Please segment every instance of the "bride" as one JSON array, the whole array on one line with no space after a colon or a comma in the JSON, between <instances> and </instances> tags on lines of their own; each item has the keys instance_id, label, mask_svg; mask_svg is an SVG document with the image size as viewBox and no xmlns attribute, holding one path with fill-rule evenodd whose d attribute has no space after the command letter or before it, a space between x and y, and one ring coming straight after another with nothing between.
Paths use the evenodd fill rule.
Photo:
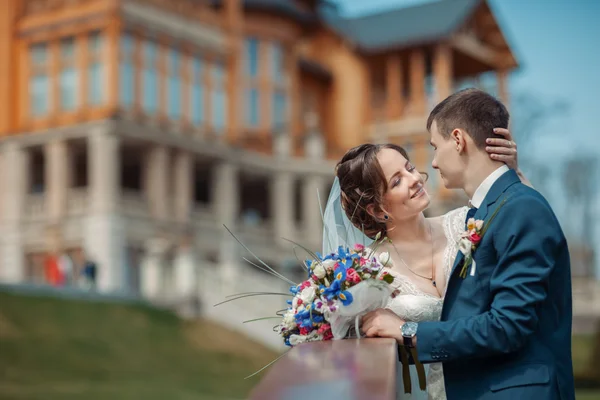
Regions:
<instances>
[{"instance_id":1,"label":"bride","mask_svg":"<svg viewBox=\"0 0 600 400\"><path fill-rule=\"evenodd\" d=\"M429 195L425 189L423 177L411 163L408 155L404 149L394 144L363 144L348 151L337 165L336 173L339 189L335 184L328 201L326 214L337 207L337 212L333 211L338 236L341 230L353 231L354 239L348 236L341 243L356 242L357 228L372 240L378 233L390 240L377 249L379 254L386 252L390 255L390 272L395 276L394 287L396 295L391 298L386 307L404 320L418 322L439 319L449 274L458 250L457 241L464 228L468 207L461 207L438 217L426 218L422 212L430 205ZM416 372L411 365L412 394L405 394L400 364L397 381L398 399L425 399L446 400L442 368L442 363L427 365L427 391L420 391ZM510 167L518 171L516 147L508 130L498 128L495 132L505 138L489 139L487 151L494 160L504 162ZM331 238L332 232L324 231L324 243ZM530 185L520 172L521 181Z\"/></svg>"}]
</instances>

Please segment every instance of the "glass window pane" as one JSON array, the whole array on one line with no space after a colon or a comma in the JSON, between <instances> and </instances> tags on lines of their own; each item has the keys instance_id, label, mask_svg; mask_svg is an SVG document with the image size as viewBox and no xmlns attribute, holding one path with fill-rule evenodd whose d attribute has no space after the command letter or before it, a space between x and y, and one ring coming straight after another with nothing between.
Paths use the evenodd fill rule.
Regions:
<instances>
[{"instance_id":1,"label":"glass window pane","mask_svg":"<svg viewBox=\"0 0 600 400\"><path fill-rule=\"evenodd\" d=\"M91 105L98 105L102 103L103 92L102 87L103 87L102 64L97 62L90 65L88 72L89 83L88 88L88 100Z\"/></svg>"},{"instance_id":2,"label":"glass window pane","mask_svg":"<svg viewBox=\"0 0 600 400\"><path fill-rule=\"evenodd\" d=\"M129 34L124 34L121 38L120 45L121 51L121 55L122 57L131 58L133 54L134 45L133 41L133 37Z\"/></svg>"},{"instance_id":3,"label":"glass window pane","mask_svg":"<svg viewBox=\"0 0 600 400\"><path fill-rule=\"evenodd\" d=\"M32 46L31 45L30 51L31 63L34 65L38 65L43 64L46 62L47 52L47 45L44 43L39 43Z\"/></svg>"},{"instance_id":4,"label":"glass window pane","mask_svg":"<svg viewBox=\"0 0 600 400\"><path fill-rule=\"evenodd\" d=\"M49 106L49 81L47 75L43 74L32 76L29 87L30 95L31 114L36 117L39 117L47 114Z\"/></svg>"},{"instance_id":5,"label":"glass window pane","mask_svg":"<svg viewBox=\"0 0 600 400\"><path fill-rule=\"evenodd\" d=\"M91 34L89 38L88 44L89 48L89 52L94 55L99 55L100 51L101 51L103 42L101 34L98 32L94 32L96 33ZM125 44L131 47L131 49L133 48L133 44L130 36L126 35L125 36L129 37L126 39L124 39L129 41L130 42Z\"/></svg>"},{"instance_id":6,"label":"glass window pane","mask_svg":"<svg viewBox=\"0 0 600 400\"><path fill-rule=\"evenodd\" d=\"M277 91L273 93L272 104L272 130L282 132L287 129L287 123L288 119L287 110L287 100L286 93L282 91Z\"/></svg>"},{"instance_id":7,"label":"glass window pane","mask_svg":"<svg viewBox=\"0 0 600 400\"><path fill-rule=\"evenodd\" d=\"M120 58L119 73L120 77L119 88L119 95L121 104L126 107L132 106L134 101L135 87L133 58L134 44L133 37L129 34L125 34L121 37L120 44L121 53Z\"/></svg>"},{"instance_id":8,"label":"glass window pane","mask_svg":"<svg viewBox=\"0 0 600 400\"><path fill-rule=\"evenodd\" d=\"M169 118L176 120L180 118L181 110L181 93L180 68L179 70L180 62L180 55L177 49L169 49L169 62L168 95L168 114Z\"/></svg>"},{"instance_id":9,"label":"glass window pane","mask_svg":"<svg viewBox=\"0 0 600 400\"><path fill-rule=\"evenodd\" d=\"M158 76L156 63L157 55L157 46L152 42L146 42L143 49L144 67L142 83L144 92L143 99L143 110L151 114L157 112L158 100Z\"/></svg>"},{"instance_id":10,"label":"glass window pane","mask_svg":"<svg viewBox=\"0 0 600 400\"><path fill-rule=\"evenodd\" d=\"M213 91L213 97L212 101L213 109L213 120L214 128L216 133L221 133L224 131L226 123L227 112L226 108L227 104L226 93L224 90L219 88Z\"/></svg>"},{"instance_id":11,"label":"glass window pane","mask_svg":"<svg viewBox=\"0 0 600 400\"><path fill-rule=\"evenodd\" d=\"M75 109L77 104L76 96L77 86L77 73L75 69L71 68L67 68L62 71L60 75L60 99L61 109L66 111L70 111Z\"/></svg>"},{"instance_id":12,"label":"glass window pane","mask_svg":"<svg viewBox=\"0 0 600 400\"><path fill-rule=\"evenodd\" d=\"M196 57L192 61L192 86L191 90L190 113L193 124L198 126L203 124L205 120L204 115L205 115L204 108L205 107L204 100L204 90L202 72L202 62L200 58Z\"/></svg>"},{"instance_id":13,"label":"glass window pane","mask_svg":"<svg viewBox=\"0 0 600 400\"><path fill-rule=\"evenodd\" d=\"M260 118L259 112L260 108L259 106L260 98L258 89L254 88L246 90L246 122L249 127L258 127Z\"/></svg>"},{"instance_id":14,"label":"glass window pane","mask_svg":"<svg viewBox=\"0 0 600 400\"><path fill-rule=\"evenodd\" d=\"M254 38L248 38L245 43L246 51L246 55L245 59L246 67L245 67L247 75L254 77L258 76L259 48L259 41Z\"/></svg>"},{"instance_id":15,"label":"glass window pane","mask_svg":"<svg viewBox=\"0 0 600 400\"><path fill-rule=\"evenodd\" d=\"M281 83L284 81L284 74L285 70L284 55L283 49L281 45L275 42L271 47L270 56L270 71L273 77L276 82Z\"/></svg>"},{"instance_id":16,"label":"glass window pane","mask_svg":"<svg viewBox=\"0 0 600 400\"><path fill-rule=\"evenodd\" d=\"M61 41L61 45L60 47L61 57L63 61L69 61L73 59L74 58L74 54L75 44L74 38L66 38Z\"/></svg>"}]
</instances>

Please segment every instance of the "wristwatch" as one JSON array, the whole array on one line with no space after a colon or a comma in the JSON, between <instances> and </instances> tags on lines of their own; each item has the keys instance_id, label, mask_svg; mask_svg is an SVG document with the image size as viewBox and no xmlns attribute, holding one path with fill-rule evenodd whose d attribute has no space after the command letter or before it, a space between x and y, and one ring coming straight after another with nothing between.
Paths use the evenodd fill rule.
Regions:
<instances>
[{"instance_id":1,"label":"wristwatch","mask_svg":"<svg viewBox=\"0 0 600 400\"><path fill-rule=\"evenodd\" d=\"M414 347L414 336L415 338L417 332L418 324L414 322L406 322L400 327L403 338L403 342L404 346L409 347Z\"/></svg>"}]
</instances>

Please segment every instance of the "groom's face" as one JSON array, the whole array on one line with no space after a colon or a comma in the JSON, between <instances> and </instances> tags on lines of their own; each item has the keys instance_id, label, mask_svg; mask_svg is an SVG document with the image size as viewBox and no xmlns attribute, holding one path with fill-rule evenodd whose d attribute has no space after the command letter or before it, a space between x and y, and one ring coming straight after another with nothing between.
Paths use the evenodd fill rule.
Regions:
<instances>
[{"instance_id":1,"label":"groom's face","mask_svg":"<svg viewBox=\"0 0 600 400\"><path fill-rule=\"evenodd\" d=\"M430 143L434 150L434 157L432 161L432 167L439 170L442 179L446 188L452 189L462 187L462 171L463 169L461 165L460 154L457 150L455 141L450 138L443 137L438 129L436 121L434 121L430 129L431 133Z\"/></svg>"}]
</instances>

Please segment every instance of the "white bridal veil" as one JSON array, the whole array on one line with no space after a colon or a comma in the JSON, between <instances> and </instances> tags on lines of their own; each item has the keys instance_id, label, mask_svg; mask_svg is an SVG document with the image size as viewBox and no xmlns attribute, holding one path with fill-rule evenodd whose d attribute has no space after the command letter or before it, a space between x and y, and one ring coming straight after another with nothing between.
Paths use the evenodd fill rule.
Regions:
<instances>
[{"instance_id":1,"label":"white bridal veil","mask_svg":"<svg viewBox=\"0 0 600 400\"><path fill-rule=\"evenodd\" d=\"M373 242L373 240L364 235L361 229L356 228L350 221L342 207L341 200L341 189L338 177L336 177L331 189L323 217L323 245L322 250L324 255L337 251L339 246L352 248L357 243L366 246L370 246Z\"/></svg>"}]
</instances>

